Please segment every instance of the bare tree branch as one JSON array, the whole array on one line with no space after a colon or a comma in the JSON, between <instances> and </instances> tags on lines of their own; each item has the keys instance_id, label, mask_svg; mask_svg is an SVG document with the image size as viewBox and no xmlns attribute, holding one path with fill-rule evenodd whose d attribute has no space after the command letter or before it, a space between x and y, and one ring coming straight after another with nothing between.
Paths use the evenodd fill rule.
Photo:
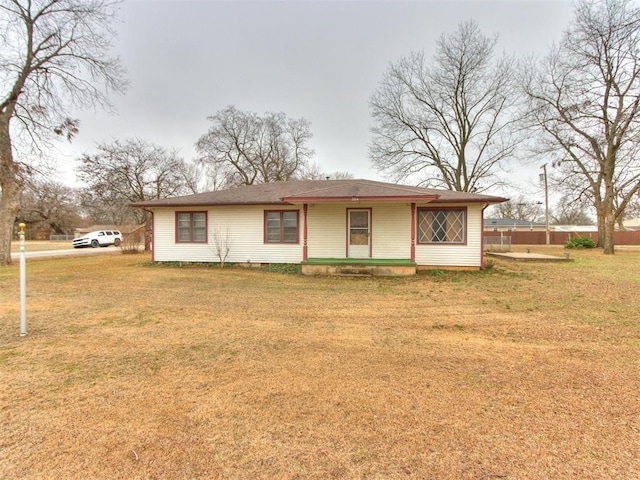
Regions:
<instances>
[{"instance_id":1,"label":"bare tree branch","mask_svg":"<svg viewBox=\"0 0 640 480\"><path fill-rule=\"evenodd\" d=\"M416 179L418 183L444 187L459 191L482 191L503 182L495 172L515 155L516 148L522 139L516 135L518 94L514 80L513 60L509 58L494 60L496 39L484 36L474 21L460 24L455 34L442 36L438 42L436 54L431 63L427 63L423 53L413 53L390 67L370 101L375 125L372 129L374 139L370 149L370 156L375 167L393 181Z\"/></svg>"}]
</instances>

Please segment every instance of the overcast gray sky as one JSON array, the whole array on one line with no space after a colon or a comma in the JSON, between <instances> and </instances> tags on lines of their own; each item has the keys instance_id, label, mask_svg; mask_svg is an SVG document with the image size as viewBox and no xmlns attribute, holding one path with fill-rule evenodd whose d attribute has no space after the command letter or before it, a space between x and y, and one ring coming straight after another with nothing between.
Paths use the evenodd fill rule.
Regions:
<instances>
[{"instance_id":1,"label":"overcast gray sky","mask_svg":"<svg viewBox=\"0 0 640 480\"><path fill-rule=\"evenodd\" d=\"M499 34L499 52L543 55L568 25L572 16L572 2L559 0L442 1L305 1L126 0L121 7L121 22L115 47L127 70L131 85L125 96L114 98L118 113L111 116L101 112L77 112L81 122L80 133L71 146L64 146L59 163L62 176L68 184L73 181L75 161L83 152L90 152L97 142L137 136L168 148L176 148L187 161L195 156L194 142L209 129L208 116L229 105L261 114L267 111L281 111L291 118L304 117L312 123L314 160L325 171L350 171L356 178L383 179L370 165L368 154L371 122L368 101L389 64L415 50L423 50L430 56L441 33L452 33L461 21L476 19L484 34ZM521 182L536 183L539 169L519 167L516 173Z\"/></svg>"}]
</instances>

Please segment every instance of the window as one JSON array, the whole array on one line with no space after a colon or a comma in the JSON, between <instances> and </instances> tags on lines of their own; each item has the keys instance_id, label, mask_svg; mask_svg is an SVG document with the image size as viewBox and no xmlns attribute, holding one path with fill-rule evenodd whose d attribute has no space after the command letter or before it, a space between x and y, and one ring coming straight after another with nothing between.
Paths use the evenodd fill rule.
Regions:
<instances>
[{"instance_id":1,"label":"window","mask_svg":"<svg viewBox=\"0 0 640 480\"><path fill-rule=\"evenodd\" d=\"M462 244L466 243L466 209L462 208L452 208L450 209L419 209L418 214L418 243L424 244L439 243L445 243Z\"/></svg>"},{"instance_id":2,"label":"window","mask_svg":"<svg viewBox=\"0 0 640 480\"><path fill-rule=\"evenodd\" d=\"M181 243L207 243L207 216L206 212L176 212L176 242Z\"/></svg>"},{"instance_id":3,"label":"window","mask_svg":"<svg viewBox=\"0 0 640 480\"><path fill-rule=\"evenodd\" d=\"M265 211L265 243L299 243L298 226L298 211Z\"/></svg>"}]
</instances>

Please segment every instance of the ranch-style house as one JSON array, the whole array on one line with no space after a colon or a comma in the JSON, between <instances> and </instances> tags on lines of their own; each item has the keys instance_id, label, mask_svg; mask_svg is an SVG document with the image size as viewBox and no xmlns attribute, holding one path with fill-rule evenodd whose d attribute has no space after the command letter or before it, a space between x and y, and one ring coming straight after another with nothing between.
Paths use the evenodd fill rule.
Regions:
<instances>
[{"instance_id":1,"label":"ranch-style house","mask_svg":"<svg viewBox=\"0 0 640 480\"><path fill-rule=\"evenodd\" d=\"M152 244L153 260L157 262L217 262L221 253L227 252L226 262L250 265L277 263L302 264L302 273L311 274L367 271L373 274L411 274L420 269L447 268L477 269L483 267L483 212L489 205L507 200L501 197L356 179L286 181L238 187L198 194L134 203L152 213Z\"/></svg>"}]
</instances>

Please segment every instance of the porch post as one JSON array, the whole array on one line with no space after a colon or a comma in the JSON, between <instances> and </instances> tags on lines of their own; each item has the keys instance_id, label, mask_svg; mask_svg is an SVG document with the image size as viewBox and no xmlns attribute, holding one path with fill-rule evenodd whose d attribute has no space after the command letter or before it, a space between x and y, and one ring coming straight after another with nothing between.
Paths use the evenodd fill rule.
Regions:
<instances>
[{"instance_id":1,"label":"porch post","mask_svg":"<svg viewBox=\"0 0 640 480\"><path fill-rule=\"evenodd\" d=\"M415 262L415 249L416 227L416 203L412 201L411 206L411 258L411 262Z\"/></svg>"},{"instance_id":2,"label":"porch post","mask_svg":"<svg viewBox=\"0 0 640 480\"><path fill-rule=\"evenodd\" d=\"M303 261L307 261L308 259L307 233L307 222L308 208L308 204L304 203L303 206Z\"/></svg>"}]
</instances>

